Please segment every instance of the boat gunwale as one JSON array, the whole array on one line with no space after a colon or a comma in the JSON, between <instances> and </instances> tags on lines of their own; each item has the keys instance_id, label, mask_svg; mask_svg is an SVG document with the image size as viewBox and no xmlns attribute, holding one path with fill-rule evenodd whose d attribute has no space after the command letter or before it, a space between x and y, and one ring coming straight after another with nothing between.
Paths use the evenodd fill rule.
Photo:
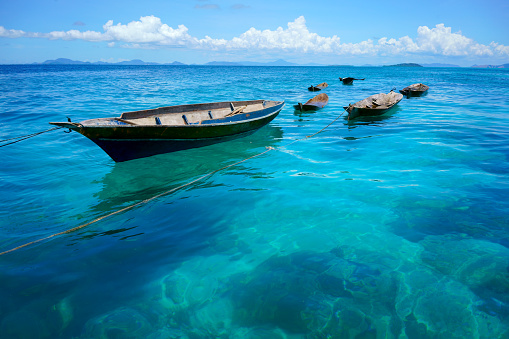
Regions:
<instances>
[{"instance_id":1,"label":"boat gunwale","mask_svg":"<svg viewBox=\"0 0 509 339\"><path fill-rule=\"evenodd\" d=\"M391 90L388 94L382 93L372 95L355 103L343 108L348 112L348 119L354 119L361 116L378 116L382 115L386 113L395 107L398 103L402 101L403 97L403 94L397 93ZM375 107L360 107L354 106L357 104L365 100L367 100L381 94L388 95L392 92L395 93L398 99L393 103L389 106L382 106L382 105Z\"/></svg>"},{"instance_id":2,"label":"boat gunwale","mask_svg":"<svg viewBox=\"0 0 509 339\"><path fill-rule=\"evenodd\" d=\"M82 125L78 128L86 129L97 128L199 128L219 126L224 126L235 125L243 123L247 123L262 119L278 113L282 110L285 104L285 101L271 101L277 103L276 105L259 110L243 113L239 113L236 115L242 116L240 115L254 114L273 109L274 111L257 117L235 121L230 121L210 123L200 124L202 123L195 123L184 125L175 125L177 124L167 125L162 124L160 125L155 124L145 125L133 125L129 124L123 125L89 125L83 124L89 121L96 121L100 120L109 121L118 119L114 117L89 119L82 121L78 124ZM219 118L210 120L221 120L230 118L234 116ZM173 112L165 114L185 114L185 112ZM267 102L267 100L257 100L261 102ZM145 117L155 116L158 114L153 114ZM179 105L183 107L188 105ZM171 107L178 107L176 106L168 106ZM134 112L140 112L139 110Z\"/></svg>"},{"instance_id":3,"label":"boat gunwale","mask_svg":"<svg viewBox=\"0 0 509 339\"><path fill-rule=\"evenodd\" d=\"M374 107L363 107L355 106L358 104L364 101L374 97L380 95L380 94L389 95L392 91L387 94L383 93L381 93L375 94L358 101L353 104L352 104L343 108L347 109L351 107L353 109L372 110L376 111L377 110L384 110L389 109L393 107L399 103L403 98L403 94L394 92L399 98L393 103L389 106L385 106L381 105Z\"/></svg>"},{"instance_id":4,"label":"boat gunwale","mask_svg":"<svg viewBox=\"0 0 509 339\"><path fill-rule=\"evenodd\" d=\"M214 107L211 109L223 108L227 108L231 105L238 105L263 104L264 102L271 103L275 103L274 107L275 106L284 101L267 100L260 99L256 100L232 101L217 102L205 103L187 104L170 106L164 106L150 109L134 111L129 111L121 113L120 118L123 119L131 119L149 117L156 115L167 114L191 113L193 112L202 110L206 110L205 107L209 106ZM162 110L167 110L167 113L156 113Z\"/></svg>"}]
</instances>

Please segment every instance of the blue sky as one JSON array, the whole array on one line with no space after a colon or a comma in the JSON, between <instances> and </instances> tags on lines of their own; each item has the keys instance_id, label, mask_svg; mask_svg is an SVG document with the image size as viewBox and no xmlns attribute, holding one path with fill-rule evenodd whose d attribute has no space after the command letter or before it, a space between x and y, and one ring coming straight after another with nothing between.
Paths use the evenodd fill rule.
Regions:
<instances>
[{"instance_id":1,"label":"blue sky","mask_svg":"<svg viewBox=\"0 0 509 339\"><path fill-rule=\"evenodd\" d=\"M163 63L176 61L201 64L211 61L272 61L280 59L302 64L313 62L323 64L379 65L406 62L429 63L449 63L465 66L476 64L498 64L509 63L509 0L469 0L385 1L327 0L316 2L296 0L291 1L245 0L156 0L135 1L127 0L102 1L50 0L0 0L0 64L40 62L61 57L84 61L104 61L115 62L134 59Z\"/></svg>"}]
</instances>

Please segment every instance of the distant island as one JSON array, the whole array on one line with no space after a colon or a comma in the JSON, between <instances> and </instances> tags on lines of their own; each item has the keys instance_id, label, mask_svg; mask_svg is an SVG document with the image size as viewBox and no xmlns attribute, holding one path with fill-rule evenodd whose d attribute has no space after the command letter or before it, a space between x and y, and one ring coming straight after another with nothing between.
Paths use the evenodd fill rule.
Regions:
<instances>
[{"instance_id":1,"label":"distant island","mask_svg":"<svg viewBox=\"0 0 509 339\"><path fill-rule=\"evenodd\" d=\"M316 63L300 64L289 62L281 59L270 62L259 62L243 61L239 62L219 61L213 61L202 64L186 64L176 61L169 63L146 62L138 59L118 62L106 62L102 61L94 62L78 61L65 58L60 58L53 60L47 60L41 63L33 63L33 65L133 65L137 66L158 65L183 66L265 66L284 66L288 67L307 66L349 67L457 67L462 67L457 65L451 64L433 63L427 64L407 63L403 63L392 65L376 65L366 64L359 66L340 64L318 64ZM499 65L473 65L472 68L509 68L509 63L505 64Z\"/></svg>"},{"instance_id":2,"label":"distant island","mask_svg":"<svg viewBox=\"0 0 509 339\"><path fill-rule=\"evenodd\" d=\"M433 63L429 64L420 64L424 67L454 67L459 68L460 66L452 64Z\"/></svg>"},{"instance_id":3,"label":"distant island","mask_svg":"<svg viewBox=\"0 0 509 339\"><path fill-rule=\"evenodd\" d=\"M383 67L422 67L424 66L414 63L403 63L399 64L393 65L387 65Z\"/></svg>"}]
</instances>

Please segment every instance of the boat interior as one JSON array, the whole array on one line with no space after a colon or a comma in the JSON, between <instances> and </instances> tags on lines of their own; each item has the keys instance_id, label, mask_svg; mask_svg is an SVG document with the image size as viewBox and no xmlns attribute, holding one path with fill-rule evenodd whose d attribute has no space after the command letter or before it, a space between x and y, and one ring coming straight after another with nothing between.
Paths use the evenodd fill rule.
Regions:
<instances>
[{"instance_id":1,"label":"boat interior","mask_svg":"<svg viewBox=\"0 0 509 339\"><path fill-rule=\"evenodd\" d=\"M371 96L356 103L351 106L354 107L361 108L378 109L385 109L394 105L399 102L403 98L402 94L396 93L392 91L387 94L382 93Z\"/></svg>"},{"instance_id":2,"label":"boat interior","mask_svg":"<svg viewBox=\"0 0 509 339\"><path fill-rule=\"evenodd\" d=\"M81 122L84 126L105 125L122 125L151 126L157 125L172 126L180 126L219 122L223 119L239 114L254 112L273 107L282 103L275 101L257 100L253 101L223 102L214 103L185 105L165 107L139 111L127 112L123 113L119 118L103 118L90 120Z\"/></svg>"}]
</instances>

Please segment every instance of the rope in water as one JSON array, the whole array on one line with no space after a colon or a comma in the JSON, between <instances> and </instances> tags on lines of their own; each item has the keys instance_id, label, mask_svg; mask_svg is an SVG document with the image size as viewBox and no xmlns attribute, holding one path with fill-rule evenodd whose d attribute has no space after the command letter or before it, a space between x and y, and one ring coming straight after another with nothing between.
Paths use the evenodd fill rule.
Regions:
<instances>
[{"instance_id":1,"label":"rope in water","mask_svg":"<svg viewBox=\"0 0 509 339\"><path fill-rule=\"evenodd\" d=\"M74 232L111 216L124 212L133 208L147 203L151 201L174 192L180 189L188 186L227 168L237 165L246 161L265 154L277 148L267 146L265 151L259 153L252 156L210 172L196 179L184 184L154 196L108 214L104 215L89 222L64 231L53 234L21 245L6 251L0 252L0 256L20 249L40 242L46 240L62 235ZM329 127L335 122L344 114L345 110L329 124L317 132L304 138L294 140L294 141L287 145L281 147L287 147L296 142L308 139L322 132Z\"/></svg>"},{"instance_id":2,"label":"rope in water","mask_svg":"<svg viewBox=\"0 0 509 339\"><path fill-rule=\"evenodd\" d=\"M63 127L54 127L47 130L30 134L22 136L12 138L1 140L0 139L0 143L12 140L18 139L20 139L6 144L0 145L0 147L2 147L16 143L30 138L47 132L62 128Z\"/></svg>"}]
</instances>

